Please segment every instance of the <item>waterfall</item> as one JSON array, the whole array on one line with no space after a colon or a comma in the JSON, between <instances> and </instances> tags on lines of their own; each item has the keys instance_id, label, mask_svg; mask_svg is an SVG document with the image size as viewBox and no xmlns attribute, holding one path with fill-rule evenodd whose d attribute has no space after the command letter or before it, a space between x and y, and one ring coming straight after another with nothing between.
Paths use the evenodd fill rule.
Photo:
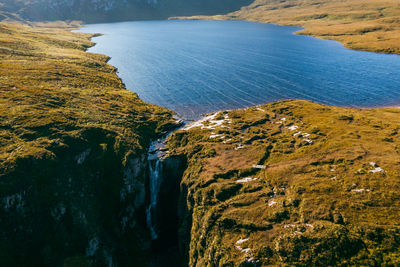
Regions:
<instances>
[{"instance_id":1,"label":"waterfall","mask_svg":"<svg viewBox=\"0 0 400 267\"><path fill-rule=\"evenodd\" d=\"M179 212L181 209L183 215L186 210L185 206L180 206L180 200L181 196L180 185L182 179L183 173L186 168L186 159L180 155L171 155L168 150L164 142L168 135L165 135L165 137L151 143L148 152L147 162L148 162L146 186L146 202L145 217L149 235L151 239L150 247L152 255L152 259L148 266L154 267L173 266L187 266L182 264L186 258L180 249L183 245L179 243L179 239L183 235L179 233L180 226L183 221L183 217L179 217Z\"/></svg>"},{"instance_id":2,"label":"waterfall","mask_svg":"<svg viewBox=\"0 0 400 267\"><path fill-rule=\"evenodd\" d=\"M162 178L163 166L162 159L165 153L161 151L164 146L163 140L158 140L153 142L150 146L148 156L148 165L149 193L149 205L146 211L146 217L147 225L151 233L152 240L158 239L157 215L158 197L163 177Z\"/></svg>"},{"instance_id":3,"label":"waterfall","mask_svg":"<svg viewBox=\"0 0 400 267\"><path fill-rule=\"evenodd\" d=\"M147 209L147 224L151 232L151 236L153 240L158 239L158 234L156 228L156 219L157 201L161 183L162 179L162 165L161 161L158 157L157 159L149 160L149 187L150 199L150 203Z\"/></svg>"},{"instance_id":4,"label":"waterfall","mask_svg":"<svg viewBox=\"0 0 400 267\"><path fill-rule=\"evenodd\" d=\"M167 133L161 138L151 143L148 152L148 184L149 204L146 210L146 220L147 226L150 231L152 240L159 239L160 232L162 232L166 225L160 225L160 213L163 213L159 211L165 211L159 209L159 198L161 186L165 179L171 178L170 176L171 170L168 169L168 166L164 166L165 164L165 158L167 154L167 150L165 146L165 141L172 132L172 130ZM176 126L183 126L183 121L178 120ZM163 177L164 170L168 173L167 177ZM167 185L167 190L169 188ZM163 222L164 224L165 218ZM164 190L164 184L163 187Z\"/></svg>"}]
</instances>

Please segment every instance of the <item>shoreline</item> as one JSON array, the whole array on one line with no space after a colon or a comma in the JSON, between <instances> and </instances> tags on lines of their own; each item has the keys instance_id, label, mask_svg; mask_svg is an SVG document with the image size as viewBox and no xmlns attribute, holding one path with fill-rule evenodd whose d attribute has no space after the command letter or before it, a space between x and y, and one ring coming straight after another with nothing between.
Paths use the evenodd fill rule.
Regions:
<instances>
[{"instance_id":1,"label":"shoreline","mask_svg":"<svg viewBox=\"0 0 400 267\"><path fill-rule=\"evenodd\" d=\"M293 34L307 36L323 40L334 41L340 43L344 48L355 51L363 52L367 52L379 54L391 55L400 56L400 51L397 53L388 53L383 51L379 51L363 49L350 47L344 43L339 40L330 38L325 38L322 36L310 33L302 33L302 31L306 31L307 27L303 25L295 24L296 25L290 24L283 24L253 20L239 19L233 19L225 18L221 19L217 18L205 16L205 18L200 18L203 16L184 17L171 17L167 20L182 20L205 21L240 21L256 23L268 24L277 26L288 27L298 27L302 29L293 32ZM214 16L220 16L219 14Z\"/></svg>"},{"instance_id":2,"label":"shoreline","mask_svg":"<svg viewBox=\"0 0 400 267\"><path fill-rule=\"evenodd\" d=\"M285 26L297 26L305 28L296 34L303 35L310 35L316 38L339 41L347 48L354 50L365 51L387 54L396 54L400 55L400 23L397 18L400 14L400 7L393 5L393 1L387 0L381 1L373 0L369 0L362 2L354 0L338 2L330 2L326 0L305 2L295 0L289 5L285 5L285 2L256 0L251 4L231 13L209 16L205 15L191 16L173 16L168 19L224 20L242 20L265 23L272 23ZM390 13L385 11L390 9Z\"/></svg>"},{"instance_id":3,"label":"shoreline","mask_svg":"<svg viewBox=\"0 0 400 267\"><path fill-rule=\"evenodd\" d=\"M392 193L398 195L398 159L399 147L393 146L400 137L397 128L399 110L383 109L358 110L326 106L306 101L293 100L277 102L252 108L218 113L176 132L167 142L172 156L185 155L189 164L181 183L187 195L192 220L189 252L190 266L209 261L210 252L217 256L220 265L245 262L262 263L266 265L336 265L322 255L311 248L329 240L329 245L324 246L322 252L339 253L334 261L355 265L365 265L369 259L375 259L374 254L368 254L367 258L352 257L362 253L362 249L347 255L339 255L345 247L354 247L335 240L338 232L355 236L371 250L379 248L383 243L370 241L363 235L358 235L360 229L368 231L379 226L390 236L392 228L398 229L397 220L399 213L396 209L398 201L393 198L386 200L387 191L391 189L385 183L392 182ZM300 243L298 250L293 251L293 246L306 240L311 242ZM398 243L388 250L398 252ZM364 204L366 199L370 199L375 205ZM268 257L264 256L265 247L269 248ZM395 254L389 261L393 262L397 259ZM322 260L317 264L313 260L318 258ZM382 216L382 212L387 212L388 216ZM218 237L220 242L212 242Z\"/></svg>"},{"instance_id":4,"label":"shoreline","mask_svg":"<svg viewBox=\"0 0 400 267\"><path fill-rule=\"evenodd\" d=\"M302 100L284 100L246 108L219 112L195 126L176 130L167 141L171 158L184 159L185 164L172 168L184 172L175 185L180 195L166 194L166 204L175 196L181 217L172 229L177 231L180 245L190 266L211 264L232 266L246 265L330 265L334 264L368 265L373 259L377 265L399 262L400 231L398 223L400 216L399 172L400 110L383 108L358 109L324 105ZM148 167L146 145L171 125L172 113L165 108L146 103L135 93L126 88L112 65L105 63L108 56L87 52L87 46L94 43L81 34L64 31L35 31L21 27L22 37L14 33L10 38L26 38L36 49L15 50L29 67L21 70L7 62L23 83L6 79L1 106L5 118L2 122L2 154L16 157L15 171L0 169L5 186L0 192L6 205L0 209L5 218L0 225L5 238L0 243L3 250L5 265L20 266L29 262L36 266L72 264L86 266L93 260L98 266L111 261L120 266L151 261L148 232L141 207L146 204L146 174ZM44 70L34 63L35 56L49 65ZM42 44L31 41L28 36L48 44L45 51ZM7 68L2 68L3 77L13 77ZM21 246L21 236L29 243L18 250L12 249ZM29 231L36 225L44 227L45 231ZM71 42L57 39L63 33ZM67 242L69 250L66 254L63 249ZM375 253L364 254L365 248ZM266 171L259 170L259 166L265 166ZM80 237L71 240L71 235Z\"/></svg>"},{"instance_id":5,"label":"shoreline","mask_svg":"<svg viewBox=\"0 0 400 267\"><path fill-rule=\"evenodd\" d=\"M0 266L23 266L29 263L35 266L89 266L89 262L95 261L101 266L111 261L124 265L127 258L140 262L147 261L149 249L146 245L147 228L142 222L139 208L145 204L147 162L146 157L151 140L155 139L174 125L172 113L166 109L143 102L135 93L127 90L111 65L107 64L107 55L87 53L87 48L93 45L88 34L72 33L70 28L61 26L56 29L53 24L34 27L20 23L16 24L0 23L0 38L5 49L0 49L1 66L0 75L2 82L0 104L0 175L2 183L0 197L6 205L0 207L4 219L0 223L0 234L5 237L0 241L1 253L9 256L0 260ZM50 246L53 252L43 254ZM133 244L127 240L137 240Z\"/></svg>"},{"instance_id":6,"label":"shoreline","mask_svg":"<svg viewBox=\"0 0 400 267\"><path fill-rule=\"evenodd\" d=\"M398 105L394 105L370 106L362 107L364 106L354 106L340 105L321 103L317 101L300 98L294 98L286 99L287 98L269 101L255 105L243 107L244 108L233 108L217 110L204 113L200 114L197 118L187 118L178 114L174 110L170 109L175 115L179 119L190 122L193 121L197 121L212 113L217 113L223 111L227 111L239 109L245 109L273 103L276 102L290 100L303 100L313 102L327 106L346 108L355 109L381 109L387 108L400 107L400 102ZM304 28L300 26L289 25L285 25L274 23L256 21L246 20L235 20L240 21L254 23L260 23L273 25L283 27L296 27L301 29L292 31L292 34L299 35L304 35L297 32L304 30ZM92 39L103 35L103 33L84 33L92 35L90 39L93 44L91 47L88 47L86 53L101 54L107 56L109 59L106 63L117 69L117 67L109 63L108 61L112 58L106 54L99 53L93 52L87 51L91 48L98 44ZM357 50L346 47L340 42L336 40L329 40L318 37L311 35L305 35L307 36L328 41L333 41L343 46L343 48L355 51L361 52L365 52L379 54L384 54L379 52L369 51ZM202 19L197 19L176 17L172 17L167 20L204 20ZM73 33L81 33L76 31L86 27L87 24L83 24L78 28L70 31ZM137 92L129 90L126 86L123 80L119 75L117 71L116 74L121 81L124 85L125 89L136 94ZM222 19L220 20L214 20L216 21L233 21L231 20ZM137 22L135 21L123 21L128 23L131 22ZM157 21L167 21L165 20L154 20ZM396 54L392 54L392 55L400 56ZM122 22L114 22L117 23L124 23ZM150 103L152 105L159 105ZM205 19L208 20L212 20L214 19ZM389 53L384 55L390 55ZM167 107L159 106L165 108Z\"/></svg>"}]
</instances>

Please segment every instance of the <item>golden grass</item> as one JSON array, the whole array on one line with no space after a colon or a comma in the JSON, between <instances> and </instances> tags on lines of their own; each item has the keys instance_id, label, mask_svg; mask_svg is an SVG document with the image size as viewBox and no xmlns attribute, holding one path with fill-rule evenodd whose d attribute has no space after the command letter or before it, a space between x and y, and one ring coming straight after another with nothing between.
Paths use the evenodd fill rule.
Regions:
<instances>
[{"instance_id":1,"label":"golden grass","mask_svg":"<svg viewBox=\"0 0 400 267\"><path fill-rule=\"evenodd\" d=\"M293 25L305 27L305 29L296 33L311 35L320 38L335 40L339 41L349 48L353 49L373 51L376 52L400 54L400 2L393 0L356 0L340 1L318 0L302 1L304 0L289 0L285 1L271 0L256 0L251 5L244 7L238 11L224 15L185 17L193 19L236 20L245 20L286 25Z\"/></svg>"},{"instance_id":2,"label":"golden grass","mask_svg":"<svg viewBox=\"0 0 400 267\"><path fill-rule=\"evenodd\" d=\"M215 129L179 131L172 135L168 142L172 153L185 154L188 158L189 166L184 175L183 184L188 190L187 203L192 215L193 224L191 232L190 263L196 267L214 261L215 266L244 264L249 257L265 265L327 266L344 264L357 265L381 264L396 265L400 260L400 115L400 108L370 109L355 109L326 106L306 101L295 100L278 102L262 106L225 112L233 121ZM242 238L250 238L244 245L251 249L248 253L240 252L235 246L235 242ZM252 168L252 164L268 165L265 177L263 171ZM247 177L254 177L258 180L240 184L235 181ZM223 134L224 138L209 138L212 132ZM378 166L385 171L373 172ZM213 149L213 154L201 153ZM242 149L235 150L239 145L244 145ZM294 131L290 126L298 126ZM313 140L311 145L306 139Z\"/></svg>"},{"instance_id":3,"label":"golden grass","mask_svg":"<svg viewBox=\"0 0 400 267\"><path fill-rule=\"evenodd\" d=\"M62 146L63 140L68 137L77 137L84 129L96 128L103 129L116 136L115 148L125 156L144 148L157 131L161 131L162 125L170 121L172 114L165 109L142 102L136 94L126 90L123 84L116 74L115 68L107 64L108 57L104 55L92 54L84 51L93 44L90 40L92 35L80 33L73 33L69 30L77 27L79 23L40 23L32 25L2 22L0 26L0 168L2 172L11 167L20 158L31 156L40 158L44 155L52 155L51 148L55 142Z\"/></svg>"}]
</instances>

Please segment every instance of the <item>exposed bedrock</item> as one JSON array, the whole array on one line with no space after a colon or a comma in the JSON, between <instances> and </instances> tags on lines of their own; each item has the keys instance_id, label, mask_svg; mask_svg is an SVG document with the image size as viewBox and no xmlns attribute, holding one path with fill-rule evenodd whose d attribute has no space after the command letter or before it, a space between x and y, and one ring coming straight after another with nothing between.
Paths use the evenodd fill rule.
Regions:
<instances>
[{"instance_id":1,"label":"exposed bedrock","mask_svg":"<svg viewBox=\"0 0 400 267\"><path fill-rule=\"evenodd\" d=\"M148 200L149 204L147 210L147 221L152 237L152 259L149 266L179 266L184 265L184 258L185 250L179 249L179 225L181 220L180 215L180 184L182 176L186 166L186 161L184 157L178 156L149 158Z\"/></svg>"},{"instance_id":2,"label":"exposed bedrock","mask_svg":"<svg viewBox=\"0 0 400 267\"><path fill-rule=\"evenodd\" d=\"M150 249L150 240L145 221L145 187L147 167L146 150L122 160L119 154L114 151L115 139L109 131L93 128L81 133L80 137L61 140L54 143L47 154L36 157L20 158L13 169L1 174L0 217L0 266L26 266L27 261L33 266L84 266L88 265L103 266L124 266L128 261L145 262L147 255L144 251Z\"/></svg>"}]
</instances>

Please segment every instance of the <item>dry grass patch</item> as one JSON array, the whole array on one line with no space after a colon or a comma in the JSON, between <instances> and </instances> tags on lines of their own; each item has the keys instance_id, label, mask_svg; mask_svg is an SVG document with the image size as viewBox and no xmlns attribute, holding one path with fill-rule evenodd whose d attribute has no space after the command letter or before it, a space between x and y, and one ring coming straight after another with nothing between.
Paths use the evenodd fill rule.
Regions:
<instances>
[{"instance_id":1,"label":"dry grass patch","mask_svg":"<svg viewBox=\"0 0 400 267\"><path fill-rule=\"evenodd\" d=\"M226 112L224 116L233 122L214 129L200 131L193 128L187 131L179 131L172 135L168 142L172 153L187 155L189 165L184 175L183 186L188 189L187 204L193 220L190 256L190 263L194 265L213 261L217 265L259 264L313 266L348 264L352 265L387 264L397 264L400 260L398 252L400 245L400 173L399 146L400 108L372 109L355 109L326 106L306 101L296 100L278 102L258 107ZM223 143L226 137L218 141L208 138L211 132L222 132L232 140L228 143ZM201 145L203 152L212 149L217 153L200 156L192 150L197 145ZM267 166L266 172L251 167L254 163ZM236 241L246 239L238 249ZM245 144L245 148L235 150L241 144Z\"/></svg>"},{"instance_id":2,"label":"dry grass patch","mask_svg":"<svg viewBox=\"0 0 400 267\"><path fill-rule=\"evenodd\" d=\"M61 145L67 136L79 137L81 132L91 128L103 129L116 136L117 147L124 156L146 148L150 138L155 136L155 131L162 131L162 124L168 124L171 119L171 113L165 109L142 102L134 93L127 91L115 72L115 68L107 64L108 56L86 53L86 49L94 44L90 40L92 35L80 33L73 33L69 31L76 27L77 23L68 24L61 23L40 23L32 25L15 23L0 23L0 93L0 123L1 135L0 160L2 171L11 167L19 157L33 156L45 151L51 153L54 140Z\"/></svg>"}]
</instances>

